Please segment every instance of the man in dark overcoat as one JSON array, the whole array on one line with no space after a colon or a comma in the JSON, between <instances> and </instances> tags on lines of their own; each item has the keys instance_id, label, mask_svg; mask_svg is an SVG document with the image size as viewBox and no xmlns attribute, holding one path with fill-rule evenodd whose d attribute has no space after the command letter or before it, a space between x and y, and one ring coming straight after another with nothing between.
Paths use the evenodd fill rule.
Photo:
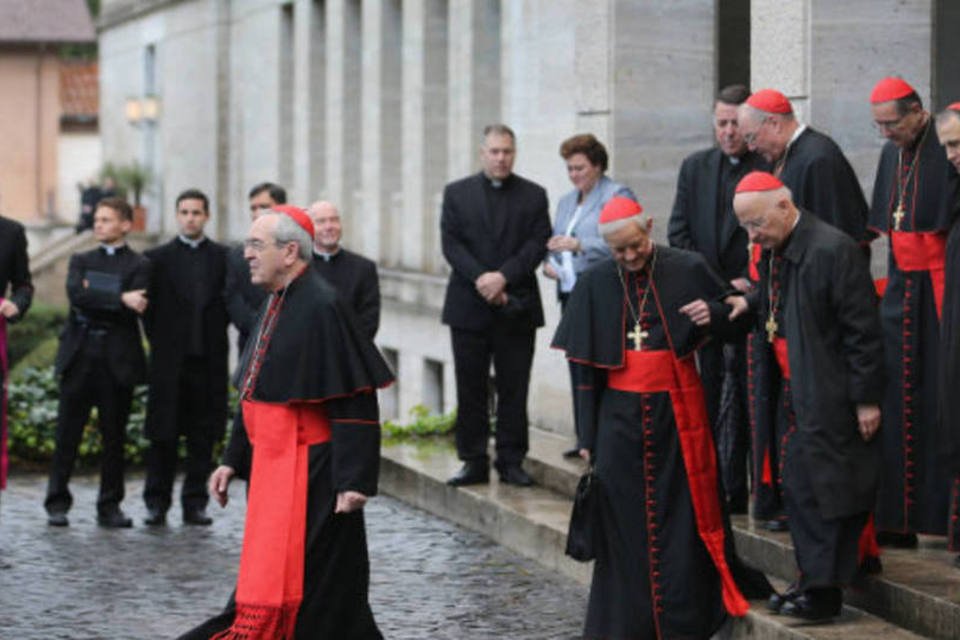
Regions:
<instances>
[{"instance_id":1,"label":"man in dark overcoat","mask_svg":"<svg viewBox=\"0 0 960 640\"><path fill-rule=\"evenodd\" d=\"M204 227L210 218L208 198L195 188L180 193L176 201L176 215L180 233L172 241L146 252L152 267L149 295L151 303L145 318L145 325L151 348L148 403L145 434L150 441L144 497L148 513L146 525L163 525L170 505L178 457L178 445L181 435L186 439L185 477L181 493L184 524L208 525L212 522L205 510L209 498L205 480L212 469L213 444L223 437L227 415L228 351L227 327L228 317L223 295L226 266L227 248L204 236Z\"/></svg>"}]
</instances>

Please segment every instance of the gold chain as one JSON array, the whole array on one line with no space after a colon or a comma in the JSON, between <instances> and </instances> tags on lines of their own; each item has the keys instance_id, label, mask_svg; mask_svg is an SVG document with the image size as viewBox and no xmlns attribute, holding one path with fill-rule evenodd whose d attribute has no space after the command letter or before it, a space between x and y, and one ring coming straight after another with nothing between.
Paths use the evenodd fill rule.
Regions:
<instances>
[{"instance_id":1,"label":"gold chain","mask_svg":"<svg viewBox=\"0 0 960 640\"><path fill-rule=\"evenodd\" d=\"M625 300L634 322L634 326L639 332L640 324L640 315L645 307L648 295L650 290L653 286L653 275L657 255L656 246L651 242L653 248L651 258L649 264L647 265L649 273L647 286L644 291L642 298L639 302L639 308L635 310L630 299L628 288L624 277L621 265L617 262L617 271L624 293Z\"/></svg>"}]
</instances>

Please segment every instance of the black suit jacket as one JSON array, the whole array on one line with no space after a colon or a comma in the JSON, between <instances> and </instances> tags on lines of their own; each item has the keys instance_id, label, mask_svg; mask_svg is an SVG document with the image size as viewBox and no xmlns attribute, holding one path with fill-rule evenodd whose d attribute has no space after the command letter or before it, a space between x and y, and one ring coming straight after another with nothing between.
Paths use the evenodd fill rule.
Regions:
<instances>
[{"instance_id":1,"label":"black suit jacket","mask_svg":"<svg viewBox=\"0 0 960 640\"><path fill-rule=\"evenodd\" d=\"M313 266L322 277L334 287L346 306L354 312L364 335L373 340L378 330L380 317L380 296L378 275L376 265L373 261L353 252L341 248L338 252L331 256L314 255Z\"/></svg>"},{"instance_id":2,"label":"black suit jacket","mask_svg":"<svg viewBox=\"0 0 960 640\"><path fill-rule=\"evenodd\" d=\"M182 242L176 239L146 252L151 264L151 277L149 291L150 304L145 315L144 324L151 347L149 378L150 384L145 432L150 439L168 439L177 436L177 408L179 401L179 374L182 362L187 356L193 306L186 295L187 287L192 286L195 278L202 276L199 306L201 311L204 354L212 396L209 400L213 413L214 439L222 435L226 419L228 372L227 358L229 349L227 335L228 315L223 295L226 269L227 247L208 239L197 251L204 251L202 275L186 272L181 258Z\"/></svg>"},{"instance_id":3,"label":"black suit jacket","mask_svg":"<svg viewBox=\"0 0 960 640\"><path fill-rule=\"evenodd\" d=\"M121 292L147 288L149 283L149 263L146 258L124 246L112 257L100 248L73 255L70 260L66 288L71 307L60 341L55 363L56 374L68 377L72 365L76 362L90 331L105 331L105 353L109 370L118 384L131 387L146 381L146 366L137 314L122 303ZM96 277L93 272L119 277L119 291L100 288L93 281Z\"/></svg>"},{"instance_id":4,"label":"black suit jacket","mask_svg":"<svg viewBox=\"0 0 960 640\"><path fill-rule=\"evenodd\" d=\"M441 218L441 236L443 253L452 269L446 292L442 316L442 321L452 327L481 331L496 324L519 330L542 326L544 322L541 300L535 273L546 253L546 243L551 233L547 195L542 187L517 175L512 175L502 184L507 205L505 215L492 219L484 183L487 179L481 172L447 185L444 191ZM489 305L475 289L475 278L488 271L500 271L506 279L509 302L501 308Z\"/></svg>"},{"instance_id":5,"label":"black suit jacket","mask_svg":"<svg viewBox=\"0 0 960 640\"><path fill-rule=\"evenodd\" d=\"M720 195L723 166L730 161L717 146L693 153L684 160L679 174L675 199L668 227L668 238L670 246L698 252L705 257L709 265L727 280L746 276L748 260L747 250L748 238L746 233L739 225L732 208L732 200L736 183L751 170L768 170L769 166L755 153L747 152L728 173L722 212L717 209L721 206Z\"/></svg>"},{"instance_id":6,"label":"black suit jacket","mask_svg":"<svg viewBox=\"0 0 960 640\"><path fill-rule=\"evenodd\" d=\"M33 288L28 265L27 242L23 225L13 220L0 216L0 297L7 297L7 290L11 290L9 298L20 309L20 314L9 321L16 321L23 317L32 302Z\"/></svg>"}]
</instances>

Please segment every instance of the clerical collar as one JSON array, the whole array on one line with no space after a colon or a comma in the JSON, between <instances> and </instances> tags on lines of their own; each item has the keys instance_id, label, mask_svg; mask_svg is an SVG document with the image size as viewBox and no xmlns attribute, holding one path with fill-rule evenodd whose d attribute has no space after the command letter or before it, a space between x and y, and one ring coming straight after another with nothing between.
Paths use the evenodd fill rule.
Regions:
<instances>
[{"instance_id":1,"label":"clerical collar","mask_svg":"<svg viewBox=\"0 0 960 640\"><path fill-rule=\"evenodd\" d=\"M490 187L496 190L498 190L508 185L511 178L512 174L503 179L499 179L493 178L483 173L485 179Z\"/></svg>"},{"instance_id":2,"label":"clerical collar","mask_svg":"<svg viewBox=\"0 0 960 640\"><path fill-rule=\"evenodd\" d=\"M180 242L192 249L196 249L200 247L206 240L205 236L202 236L198 239L194 240L187 237L182 234L178 234L178 238Z\"/></svg>"},{"instance_id":3,"label":"clerical collar","mask_svg":"<svg viewBox=\"0 0 960 640\"><path fill-rule=\"evenodd\" d=\"M114 256L117 252L126 247L126 243L122 243L115 245L109 245L102 243L98 246L109 256Z\"/></svg>"},{"instance_id":4,"label":"clerical collar","mask_svg":"<svg viewBox=\"0 0 960 640\"><path fill-rule=\"evenodd\" d=\"M731 165L735 166L739 165L742 159L742 158L738 156L728 155L727 157Z\"/></svg>"},{"instance_id":5,"label":"clerical collar","mask_svg":"<svg viewBox=\"0 0 960 640\"><path fill-rule=\"evenodd\" d=\"M321 259L325 262L330 262L334 258L340 253L340 247L338 246L335 252L325 252L314 248L313 251L315 259Z\"/></svg>"},{"instance_id":6,"label":"clerical collar","mask_svg":"<svg viewBox=\"0 0 960 640\"><path fill-rule=\"evenodd\" d=\"M807 125L804 123L798 121L798 125L793 134L788 142L784 152L784 156L789 149L806 129Z\"/></svg>"}]
</instances>

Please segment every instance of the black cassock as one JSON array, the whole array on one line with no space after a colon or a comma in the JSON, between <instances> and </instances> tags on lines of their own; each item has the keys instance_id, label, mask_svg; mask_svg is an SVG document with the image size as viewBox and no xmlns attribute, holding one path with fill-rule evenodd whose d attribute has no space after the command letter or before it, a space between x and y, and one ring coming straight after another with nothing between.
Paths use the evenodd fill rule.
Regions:
<instances>
[{"instance_id":1,"label":"black cassock","mask_svg":"<svg viewBox=\"0 0 960 640\"><path fill-rule=\"evenodd\" d=\"M939 423L942 442L942 458L953 476L948 531L948 540L951 551L960 551L960 523L955 516L960 514L960 395L957 391L960 387L960 223L955 222L948 236L945 253L945 277L946 283L943 301L941 330L940 395Z\"/></svg>"},{"instance_id":2,"label":"black cassock","mask_svg":"<svg viewBox=\"0 0 960 640\"><path fill-rule=\"evenodd\" d=\"M295 639L340 638L347 640L372 640L381 638L367 601L369 570L363 511L333 515L336 493L350 489L371 496L376 495L379 464L379 416L375 390L392 382L392 374L373 344L351 320L354 314L343 308L334 289L309 266L285 291L267 340L259 340L266 347L249 398L256 403L321 403L331 428L330 440L309 446L303 597L297 617ZM223 462L246 477L251 445L242 424L236 424ZM185 639L207 638L231 626L237 609L232 596L224 612L181 637ZM257 331L248 342L237 374L238 387L245 379L257 342ZM263 328L276 302L277 294L270 298L259 324ZM251 493L258 478L251 478Z\"/></svg>"},{"instance_id":3,"label":"black cassock","mask_svg":"<svg viewBox=\"0 0 960 640\"><path fill-rule=\"evenodd\" d=\"M783 158L775 168L775 173L791 191L794 204L844 232L864 247L874 235L867 227L868 206L856 174L839 147L831 138L808 126L788 147ZM750 410L753 451L753 475L754 515L759 519L770 519L780 515L782 509L781 498L778 489L780 465L785 462L778 457L783 452L775 435L778 429L776 415L759 414ZM749 386L778 373L770 368L770 362L757 354L762 353L765 335L760 332L751 335L748 341ZM754 258L760 255L755 247Z\"/></svg>"},{"instance_id":4,"label":"black cassock","mask_svg":"<svg viewBox=\"0 0 960 640\"><path fill-rule=\"evenodd\" d=\"M941 348L937 298L942 295L944 248L948 230L957 217L958 178L938 142L932 117L914 148L902 152L889 141L882 150L874 188L869 226L889 236L890 250L886 287L880 307L886 350L888 387L883 406L883 467L875 522L879 531L944 535L948 528L951 480L948 468L940 454L937 433L937 381ZM904 214L897 230L896 214L902 196Z\"/></svg>"},{"instance_id":5,"label":"black cassock","mask_svg":"<svg viewBox=\"0 0 960 640\"><path fill-rule=\"evenodd\" d=\"M341 248L334 254L330 255L314 253L313 267L335 288L346 304L356 315L364 334L373 340L377 332L380 319L380 298L379 283L376 265L373 261L353 252Z\"/></svg>"},{"instance_id":6,"label":"black cassock","mask_svg":"<svg viewBox=\"0 0 960 640\"><path fill-rule=\"evenodd\" d=\"M706 638L716 631L725 619L725 599L731 596L730 571L720 572L720 564L739 574L727 526L719 564L698 531L698 517L706 507L721 510L716 460L708 423L698 432L701 460L712 458L713 477L691 482L672 399L673 392L636 392L620 390L617 376L629 370L634 356L666 355L667 361L691 367L705 424L706 416L701 387L692 366L695 349L706 339L704 333L678 312L679 307L696 299L717 300L728 290L697 253L657 246L652 288L644 270L639 275L623 272L623 285L614 260L603 261L580 275L552 344L565 351L568 358L585 365L585 380L578 390L583 444L593 451L601 501L601 535L593 576L585 628L586 638ZM641 327L645 333L641 352L631 351L634 322L630 308L640 309ZM729 308L719 302L711 302L711 316L717 325L722 325ZM629 304L625 303L624 290L629 291ZM680 402L687 413L693 406Z\"/></svg>"},{"instance_id":7,"label":"black cassock","mask_svg":"<svg viewBox=\"0 0 960 640\"><path fill-rule=\"evenodd\" d=\"M800 576L800 589L837 586L850 582L857 565L857 543L866 518L874 503L880 463L879 436L867 443L858 435L857 404L881 404L884 388L883 345L872 282L863 253L851 239L804 210L786 245L776 255L764 250L759 266L759 287L748 296L757 318L756 335L762 336L761 349L752 353L769 375L753 380L750 400L754 412L778 419L777 450L783 455L771 462L779 468ZM772 297L775 302L776 337L786 339L786 366L778 365L774 344L768 340L767 326Z\"/></svg>"}]
</instances>

